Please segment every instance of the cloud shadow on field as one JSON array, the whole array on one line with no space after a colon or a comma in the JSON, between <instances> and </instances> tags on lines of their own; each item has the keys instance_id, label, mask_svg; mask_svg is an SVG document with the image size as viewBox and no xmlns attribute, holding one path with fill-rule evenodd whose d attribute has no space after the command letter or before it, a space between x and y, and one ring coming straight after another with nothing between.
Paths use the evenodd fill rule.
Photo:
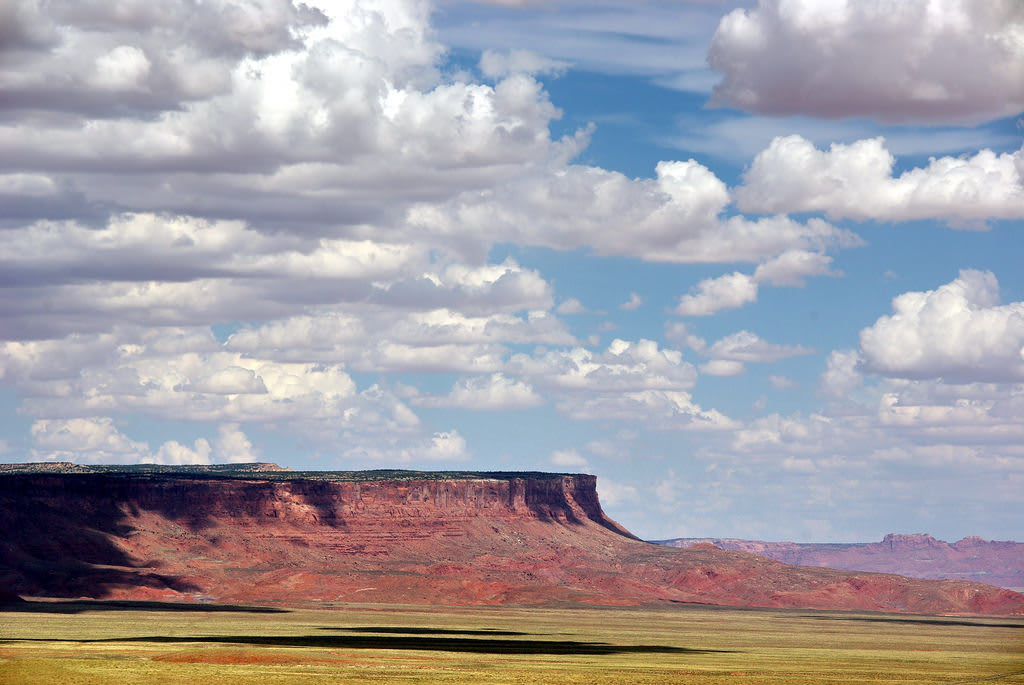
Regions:
<instances>
[{"instance_id":1,"label":"cloud shadow on field","mask_svg":"<svg viewBox=\"0 0 1024 685\"><path fill-rule=\"evenodd\" d=\"M893 617L847 616L808 616L807 618L824 621L852 621L933 626L953 626L999 628L1011 628L1020 629L1024 628L1024 623L996 623L970 619L928 618Z\"/></svg>"},{"instance_id":2,"label":"cloud shadow on field","mask_svg":"<svg viewBox=\"0 0 1024 685\"><path fill-rule=\"evenodd\" d=\"M143 601L121 600L59 600L53 601L20 600L0 603L0 613L9 612L59 614L77 614L89 612L113 611L186 612L258 613L262 614L279 613L289 613L289 610L280 608L224 604L180 602Z\"/></svg>"},{"instance_id":3,"label":"cloud shadow on field","mask_svg":"<svg viewBox=\"0 0 1024 685\"><path fill-rule=\"evenodd\" d=\"M142 636L138 637L74 640L65 639L53 640L42 638L12 638L0 640L0 644L36 642L91 644L139 643L162 644L207 644L240 645L259 647L287 647L333 649L401 650L489 654L550 655L586 655L597 656L627 654L690 654L735 653L734 650L718 650L678 647L666 645L623 645L584 641L415 636L368 635L335 636L313 635L285 636L240 635L236 636Z\"/></svg>"},{"instance_id":4,"label":"cloud shadow on field","mask_svg":"<svg viewBox=\"0 0 1024 685\"><path fill-rule=\"evenodd\" d=\"M408 635L460 635L483 636L526 636L530 633L486 628L480 629L442 629L406 626L359 626L355 627L321 627L320 630L361 633L370 633Z\"/></svg>"}]
</instances>

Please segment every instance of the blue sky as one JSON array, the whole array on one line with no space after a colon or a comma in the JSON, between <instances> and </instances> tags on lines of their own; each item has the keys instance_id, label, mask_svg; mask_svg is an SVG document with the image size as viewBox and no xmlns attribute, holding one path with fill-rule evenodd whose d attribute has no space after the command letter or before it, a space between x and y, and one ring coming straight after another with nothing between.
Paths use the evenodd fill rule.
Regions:
<instances>
[{"instance_id":1,"label":"blue sky","mask_svg":"<svg viewBox=\"0 0 1024 685\"><path fill-rule=\"evenodd\" d=\"M1019 236L1024 212L1024 8L1012 0L661 2L483 2L242 0L99 3L14 1L0 9L0 392L0 460L92 463L273 461L295 469L522 469L596 473L605 510L642 537L719 536L806 541L869 541L891 532L1024 540L1024 250Z\"/></svg>"}]
</instances>

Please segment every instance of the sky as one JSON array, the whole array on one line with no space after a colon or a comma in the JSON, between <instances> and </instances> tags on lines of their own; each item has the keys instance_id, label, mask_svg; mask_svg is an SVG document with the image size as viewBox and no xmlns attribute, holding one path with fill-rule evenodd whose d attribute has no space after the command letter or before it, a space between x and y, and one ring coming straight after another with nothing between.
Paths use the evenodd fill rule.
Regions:
<instances>
[{"instance_id":1,"label":"sky","mask_svg":"<svg viewBox=\"0 0 1024 685\"><path fill-rule=\"evenodd\" d=\"M6 0L0 4L0 460L178 464L269 461L294 469L538 470L595 473L605 512L645 539L706 536L799 541L873 541L890 532L1024 540L1024 5L1017 0L857 0L430 2L422 0Z\"/></svg>"}]
</instances>

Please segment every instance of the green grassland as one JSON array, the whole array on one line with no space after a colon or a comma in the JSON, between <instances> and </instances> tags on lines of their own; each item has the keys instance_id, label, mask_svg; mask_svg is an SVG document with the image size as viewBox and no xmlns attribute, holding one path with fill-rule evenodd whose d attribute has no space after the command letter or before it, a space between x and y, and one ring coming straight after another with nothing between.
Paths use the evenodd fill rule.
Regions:
<instances>
[{"instance_id":1,"label":"green grassland","mask_svg":"<svg viewBox=\"0 0 1024 685\"><path fill-rule=\"evenodd\" d=\"M79 601L35 601L0 610L0 683L124 683L128 684L301 683L699 683L703 684L902 683L1024 683L1024 622L1020 619L941 617L778 610L748 610L684 606L664 608L439 608L369 605L350 605L313 609L261 609L229 606Z\"/></svg>"}]
</instances>

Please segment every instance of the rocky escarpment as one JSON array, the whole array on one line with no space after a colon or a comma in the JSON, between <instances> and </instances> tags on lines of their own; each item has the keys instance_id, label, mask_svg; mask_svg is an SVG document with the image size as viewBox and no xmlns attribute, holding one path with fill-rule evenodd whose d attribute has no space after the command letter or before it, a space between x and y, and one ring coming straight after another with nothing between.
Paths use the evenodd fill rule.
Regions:
<instances>
[{"instance_id":1,"label":"rocky escarpment","mask_svg":"<svg viewBox=\"0 0 1024 685\"><path fill-rule=\"evenodd\" d=\"M51 472L0 468L0 588L20 595L138 599L188 599L239 602L395 602L449 604L496 603L566 603L634 604L665 602L1008 614L1024 612L1023 595L975 583L914 581L898 577L794 567L754 555L711 548L680 550L640 542L602 513L593 476L564 474L364 472L293 473L274 469L68 469Z\"/></svg>"},{"instance_id":2,"label":"rocky escarpment","mask_svg":"<svg viewBox=\"0 0 1024 685\"><path fill-rule=\"evenodd\" d=\"M684 549L699 544L710 544L721 549L742 551L766 556L788 564L896 574L925 579L950 579L978 581L1020 591L1024 590L1024 543L1008 541L989 541L975 536L967 537L951 544L925 534L888 534L878 543L833 543L829 544L755 541L726 538L679 538L659 543Z\"/></svg>"},{"instance_id":3,"label":"rocky escarpment","mask_svg":"<svg viewBox=\"0 0 1024 685\"><path fill-rule=\"evenodd\" d=\"M515 476L478 475L445 479L333 480L328 477L275 480L254 479L251 473L239 478L201 477L188 472L180 474L148 474L0 475L0 502L6 503L9 514L20 515L27 510L47 520L51 532L69 515L99 531L113 519L130 519L148 511L197 532L225 523L251 530L254 535L273 534L281 526L324 527L324 532L339 531L352 541L379 541L386 536L421 537L442 531L449 536L461 536L467 522L482 517L514 521L529 520L598 525L620 535L633 536L604 514L597 499L595 476L554 474ZM21 522L31 528L38 527L30 520Z\"/></svg>"}]
</instances>

